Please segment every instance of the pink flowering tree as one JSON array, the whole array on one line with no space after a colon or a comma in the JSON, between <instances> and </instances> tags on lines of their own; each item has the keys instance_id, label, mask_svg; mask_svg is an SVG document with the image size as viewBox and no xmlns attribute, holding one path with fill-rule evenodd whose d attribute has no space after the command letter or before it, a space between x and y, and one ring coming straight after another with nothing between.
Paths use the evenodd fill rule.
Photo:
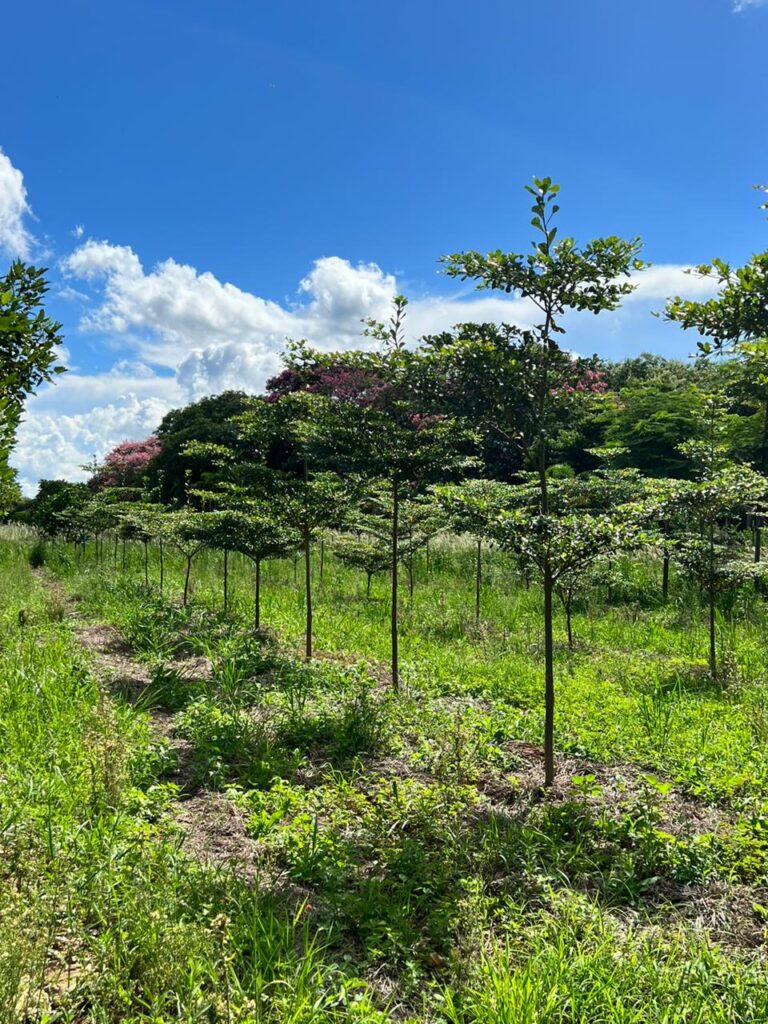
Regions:
<instances>
[{"instance_id":1,"label":"pink flowering tree","mask_svg":"<svg viewBox=\"0 0 768 1024\"><path fill-rule=\"evenodd\" d=\"M141 485L150 463L161 452L161 442L154 434L140 441L124 441L114 447L106 456L102 465L98 467L88 482L89 488L97 492L110 488L136 488Z\"/></svg>"}]
</instances>

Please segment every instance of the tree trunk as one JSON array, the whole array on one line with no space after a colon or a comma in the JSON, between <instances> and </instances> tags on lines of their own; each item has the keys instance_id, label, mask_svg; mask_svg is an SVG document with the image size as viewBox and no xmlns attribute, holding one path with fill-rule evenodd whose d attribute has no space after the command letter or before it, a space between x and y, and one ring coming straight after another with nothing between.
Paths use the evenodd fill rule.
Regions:
<instances>
[{"instance_id":1,"label":"tree trunk","mask_svg":"<svg viewBox=\"0 0 768 1024\"><path fill-rule=\"evenodd\" d=\"M186 561L184 585L183 598L183 606L187 606L188 602L190 578L192 559L192 555L185 555Z\"/></svg>"},{"instance_id":2,"label":"tree trunk","mask_svg":"<svg viewBox=\"0 0 768 1024\"><path fill-rule=\"evenodd\" d=\"M716 679L717 673L716 646L716 641L715 628L716 624L715 601L715 596L714 587L709 587L709 667L712 677Z\"/></svg>"},{"instance_id":3,"label":"tree trunk","mask_svg":"<svg viewBox=\"0 0 768 1024\"><path fill-rule=\"evenodd\" d=\"M476 542L476 562L475 585L475 616L476 626L479 626L481 613L481 594L482 572L482 541L479 537Z\"/></svg>"},{"instance_id":4,"label":"tree trunk","mask_svg":"<svg viewBox=\"0 0 768 1024\"><path fill-rule=\"evenodd\" d=\"M754 559L754 564L760 564L761 560L761 520L759 515L755 514L753 518ZM754 581L754 585L756 592L760 593L762 590L762 580L757 576Z\"/></svg>"},{"instance_id":5,"label":"tree trunk","mask_svg":"<svg viewBox=\"0 0 768 1024\"><path fill-rule=\"evenodd\" d=\"M228 611L229 597L229 566L228 549L225 548L223 555L223 609L226 615Z\"/></svg>"},{"instance_id":6,"label":"tree trunk","mask_svg":"<svg viewBox=\"0 0 768 1024\"><path fill-rule=\"evenodd\" d=\"M666 540L669 533L669 527L666 521L662 523L662 533L664 537L662 571L662 600L666 603L668 599L669 589L670 557Z\"/></svg>"},{"instance_id":7,"label":"tree trunk","mask_svg":"<svg viewBox=\"0 0 768 1024\"><path fill-rule=\"evenodd\" d=\"M393 481L392 534L391 543L392 547L391 558L391 668L393 689L398 692L400 683L399 676L398 625L398 565L399 557L398 542L399 520L399 483L396 476Z\"/></svg>"},{"instance_id":8,"label":"tree trunk","mask_svg":"<svg viewBox=\"0 0 768 1024\"><path fill-rule=\"evenodd\" d=\"M573 651L572 617L571 619L571 601L567 600L565 604L567 635L568 644L569 650Z\"/></svg>"},{"instance_id":9,"label":"tree trunk","mask_svg":"<svg viewBox=\"0 0 768 1024\"><path fill-rule=\"evenodd\" d=\"M554 737L555 694L554 681L553 603L554 582L551 559L547 553L543 566L544 608L545 701L544 738L544 785L546 789L553 785L555 776ZM540 493L540 510L542 515L549 515L548 486L546 471L546 443L542 436L538 454L538 466ZM547 376L545 372L544 383L546 388Z\"/></svg>"},{"instance_id":10,"label":"tree trunk","mask_svg":"<svg viewBox=\"0 0 768 1024\"><path fill-rule=\"evenodd\" d=\"M709 579L708 588L709 614L709 666L712 677L715 678L717 674L715 623L715 597L714 574L715 561L714 546L714 523L710 522L708 534L709 544Z\"/></svg>"},{"instance_id":11,"label":"tree trunk","mask_svg":"<svg viewBox=\"0 0 768 1024\"><path fill-rule=\"evenodd\" d=\"M311 555L310 532L308 527L305 527L304 534L305 591L305 606L306 616L305 639L305 659L309 661L312 657L312 647L313 639L312 635L313 623L313 617L311 587Z\"/></svg>"},{"instance_id":12,"label":"tree trunk","mask_svg":"<svg viewBox=\"0 0 768 1024\"><path fill-rule=\"evenodd\" d=\"M256 558L254 562L255 570L254 603L254 626L255 630L260 630L260 602L261 572L261 558Z\"/></svg>"},{"instance_id":13,"label":"tree trunk","mask_svg":"<svg viewBox=\"0 0 768 1024\"><path fill-rule=\"evenodd\" d=\"M545 666L545 710L544 733L544 787L552 787L555 777L554 748L554 718L555 704L554 671L553 614L553 589L552 568L548 558L544 567L544 644Z\"/></svg>"}]
</instances>

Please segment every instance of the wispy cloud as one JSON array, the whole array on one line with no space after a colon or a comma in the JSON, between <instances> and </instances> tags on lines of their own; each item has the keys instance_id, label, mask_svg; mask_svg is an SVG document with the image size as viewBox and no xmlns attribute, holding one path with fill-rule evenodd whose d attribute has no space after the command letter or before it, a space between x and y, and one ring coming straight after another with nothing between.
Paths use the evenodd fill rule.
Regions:
<instances>
[{"instance_id":1,"label":"wispy cloud","mask_svg":"<svg viewBox=\"0 0 768 1024\"><path fill-rule=\"evenodd\" d=\"M752 7L759 7L768 6L768 0L733 0L733 9L734 13L741 13Z\"/></svg>"}]
</instances>

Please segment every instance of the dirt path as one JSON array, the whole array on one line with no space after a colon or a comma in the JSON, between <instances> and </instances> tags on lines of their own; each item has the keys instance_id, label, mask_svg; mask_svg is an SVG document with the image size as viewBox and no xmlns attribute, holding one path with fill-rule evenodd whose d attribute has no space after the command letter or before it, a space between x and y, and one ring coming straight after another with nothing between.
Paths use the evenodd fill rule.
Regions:
<instances>
[{"instance_id":1,"label":"dirt path","mask_svg":"<svg viewBox=\"0 0 768 1024\"><path fill-rule=\"evenodd\" d=\"M193 763L194 752L190 742L177 734L175 713L149 704L145 709L156 733L173 754L173 769L166 779L178 787L178 797L171 803L170 812L183 834L182 848L190 855L203 862L234 870L238 876L250 881L259 873L260 845L247 835L244 813L222 794L199 786L194 778ZM114 700L139 703L151 681L151 667L133 657L132 650L112 625L83 620L77 603L58 580L39 570L37 576L46 590L64 607L72 633L87 653L94 672L105 692ZM176 668L189 680L210 678L211 667L207 659L198 658L171 663L169 667Z\"/></svg>"}]
</instances>

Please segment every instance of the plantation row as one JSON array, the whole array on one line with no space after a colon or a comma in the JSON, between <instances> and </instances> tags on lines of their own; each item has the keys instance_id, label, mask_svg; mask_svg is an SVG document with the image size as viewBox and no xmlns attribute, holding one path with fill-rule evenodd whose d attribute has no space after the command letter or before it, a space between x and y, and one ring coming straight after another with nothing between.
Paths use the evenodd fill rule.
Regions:
<instances>
[{"instance_id":1,"label":"plantation row","mask_svg":"<svg viewBox=\"0 0 768 1024\"><path fill-rule=\"evenodd\" d=\"M636 467L618 468L627 455L626 447L585 447L593 468L581 473L551 461L606 405L607 382L596 362L575 357L559 346L566 311L599 313L616 309L636 285L632 275L643 269L639 239L600 238L580 247L571 239L557 239L558 187L545 177L527 188L536 238L528 254L463 252L443 258L445 273L485 288L517 293L531 304L535 325L461 325L453 333L426 338L414 351L405 346L406 299L398 295L388 324L368 320L364 334L378 348L323 356L302 343L289 346L285 366L261 398L234 402L238 407L226 421L181 433L169 447L162 430L144 443L119 445L93 473L89 492L69 486L44 488L21 516L49 533L63 532L76 542L110 533L158 545L162 585L164 548L172 544L185 556L184 604L195 557L204 546L245 555L254 563L255 625L260 626L261 564L299 549L303 555L306 658L313 657L312 547L333 529L337 556L372 577L388 571L390 583L389 659L393 689L399 688L399 568L411 571L414 554L445 529L472 536L477 547L475 615L480 617L483 545L491 543L514 555L523 575L541 587L543 612L545 785L554 782L554 601L561 599L570 637L572 605L581 590L610 583L611 569L621 553L643 549L661 552L664 597L670 562L697 583L706 600L709 625L708 666L713 679L718 673L716 622L719 595L741 586L761 584L760 527L768 481L739 456L745 447L742 425L763 417L760 463L768 467L768 398L765 393L766 258L756 257L740 271L720 262L698 269L720 287L718 298L699 303L670 298L664 315L687 329L699 330L701 359L730 353L734 365L745 363L741 392L700 393L693 428L667 439L678 457L675 477L647 477ZM490 479L500 471L514 483ZM744 533L752 531L752 554Z\"/></svg>"}]
</instances>

